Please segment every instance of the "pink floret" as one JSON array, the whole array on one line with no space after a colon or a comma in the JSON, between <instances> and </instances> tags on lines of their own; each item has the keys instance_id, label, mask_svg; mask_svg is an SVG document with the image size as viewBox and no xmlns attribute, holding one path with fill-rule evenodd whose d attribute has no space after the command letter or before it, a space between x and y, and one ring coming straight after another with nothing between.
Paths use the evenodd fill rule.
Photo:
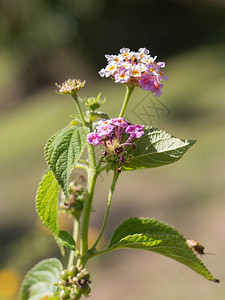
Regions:
<instances>
[{"instance_id":1,"label":"pink floret","mask_svg":"<svg viewBox=\"0 0 225 300\"><path fill-rule=\"evenodd\" d=\"M144 126L142 126L138 124L137 125L133 126L135 125L130 125L126 128L125 132L131 136L129 137L135 138L133 137L139 138L144 135Z\"/></svg>"},{"instance_id":2,"label":"pink floret","mask_svg":"<svg viewBox=\"0 0 225 300\"><path fill-rule=\"evenodd\" d=\"M151 91L152 93L152 88L154 84L154 79L152 75L153 74L148 73L144 73L140 78L138 82L139 82L140 87L144 90Z\"/></svg>"},{"instance_id":3,"label":"pink floret","mask_svg":"<svg viewBox=\"0 0 225 300\"><path fill-rule=\"evenodd\" d=\"M88 143L93 145L95 146L99 144L100 144L100 142L99 137L97 132L92 132L88 134L87 139Z\"/></svg>"},{"instance_id":4,"label":"pink floret","mask_svg":"<svg viewBox=\"0 0 225 300\"><path fill-rule=\"evenodd\" d=\"M112 120L112 124L119 127L126 128L128 125L124 118L120 117L118 118L113 118Z\"/></svg>"},{"instance_id":5,"label":"pink floret","mask_svg":"<svg viewBox=\"0 0 225 300\"><path fill-rule=\"evenodd\" d=\"M154 92L156 97L157 97L161 96L162 92L162 90L163 84L158 82L157 78L156 80L154 80L153 84L150 90L153 94Z\"/></svg>"}]
</instances>

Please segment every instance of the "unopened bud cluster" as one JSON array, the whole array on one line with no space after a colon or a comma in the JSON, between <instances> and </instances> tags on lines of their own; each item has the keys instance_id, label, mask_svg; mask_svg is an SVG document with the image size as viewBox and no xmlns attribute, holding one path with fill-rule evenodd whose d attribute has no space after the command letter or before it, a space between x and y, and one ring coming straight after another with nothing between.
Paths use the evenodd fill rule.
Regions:
<instances>
[{"instance_id":1,"label":"unopened bud cluster","mask_svg":"<svg viewBox=\"0 0 225 300\"><path fill-rule=\"evenodd\" d=\"M60 207L61 213L68 213L78 219L82 213L84 200L86 196L86 191L84 187L82 185L75 181L71 182L70 182L68 190L69 194L69 200L70 201L66 202L65 196L62 192L61 197ZM81 175L78 179L80 182L85 180L86 179L82 176Z\"/></svg>"},{"instance_id":2,"label":"unopened bud cluster","mask_svg":"<svg viewBox=\"0 0 225 300\"><path fill-rule=\"evenodd\" d=\"M81 99L83 104L89 109L92 111L94 111L100 107L106 100L106 98L101 99L100 96L101 98L101 93L100 93L96 96L98 97L93 97L85 98Z\"/></svg>"},{"instance_id":3,"label":"unopened bud cluster","mask_svg":"<svg viewBox=\"0 0 225 300\"><path fill-rule=\"evenodd\" d=\"M89 296L91 289L89 285L91 283L90 278L90 273L86 270L88 269L77 268L77 267L73 265L67 270L63 270L60 274L60 279L58 283L58 286L61 290L59 294L59 296L60 300L79 300L83 294L85 297Z\"/></svg>"},{"instance_id":4,"label":"unopened bud cluster","mask_svg":"<svg viewBox=\"0 0 225 300\"><path fill-rule=\"evenodd\" d=\"M84 86L85 82L86 81L81 81L80 79L69 79L60 85L56 83L56 87L57 86L59 90L58 89L57 93L62 94L74 94L76 93Z\"/></svg>"}]
</instances>

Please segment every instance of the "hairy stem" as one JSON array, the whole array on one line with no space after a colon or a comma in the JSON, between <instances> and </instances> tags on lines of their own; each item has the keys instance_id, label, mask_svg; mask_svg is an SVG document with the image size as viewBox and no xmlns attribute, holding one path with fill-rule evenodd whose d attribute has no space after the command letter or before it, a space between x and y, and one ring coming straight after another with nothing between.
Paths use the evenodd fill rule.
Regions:
<instances>
[{"instance_id":1,"label":"hairy stem","mask_svg":"<svg viewBox=\"0 0 225 300\"><path fill-rule=\"evenodd\" d=\"M79 257L77 261L77 266L83 265L84 266L86 262L86 257L88 254L88 232L92 203L96 180L98 174L96 170L96 165L95 154L93 145L87 144L89 157L89 164L88 168L85 167L86 170L88 174L87 191L87 196L84 205L81 225L80 232L80 253ZM84 118L84 116L80 106L79 101L76 94L73 94L72 96L74 100L81 120L83 125L87 127L87 124ZM75 254L71 252L70 255L69 262L74 258L70 258Z\"/></svg>"},{"instance_id":2,"label":"hairy stem","mask_svg":"<svg viewBox=\"0 0 225 300\"><path fill-rule=\"evenodd\" d=\"M75 241L77 247L78 238L79 230L79 220L76 218L74 218L73 221L73 237ZM68 263L68 269L72 264L73 266L74 252L75 251L70 251L70 253Z\"/></svg>"},{"instance_id":3,"label":"hairy stem","mask_svg":"<svg viewBox=\"0 0 225 300\"><path fill-rule=\"evenodd\" d=\"M96 169L96 164L95 157L94 148L92 145L88 144L88 148L90 164L88 170L88 174L87 193L87 197L84 204L82 219L81 225L81 229L80 234L81 232L80 241L80 264L84 266L86 262L86 258L88 254L88 233L91 210L94 192L97 177L98 173Z\"/></svg>"},{"instance_id":4,"label":"hairy stem","mask_svg":"<svg viewBox=\"0 0 225 300\"><path fill-rule=\"evenodd\" d=\"M108 200L107 210L106 213L102 227L98 237L95 242L91 249L92 250L94 250L99 242L101 238L105 228L107 222L110 209L111 205L112 198L115 188L116 184L118 179L119 173L115 171L114 174L111 186L109 191Z\"/></svg>"},{"instance_id":5,"label":"hairy stem","mask_svg":"<svg viewBox=\"0 0 225 300\"><path fill-rule=\"evenodd\" d=\"M83 113L80 106L79 101L75 92L73 95L72 93L72 96L76 105L77 109L83 125L86 126L86 122L84 118Z\"/></svg>"},{"instance_id":6,"label":"hairy stem","mask_svg":"<svg viewBox=\"0 0 225 300\"><path fill-rule=\"evenodd\" d=\"M123 104L120 112L119 117L122 117L123 116L127 106L129 100L134 88L132 85L132 87L126 86L126 92Z\"/></svg>"}]
</instances>

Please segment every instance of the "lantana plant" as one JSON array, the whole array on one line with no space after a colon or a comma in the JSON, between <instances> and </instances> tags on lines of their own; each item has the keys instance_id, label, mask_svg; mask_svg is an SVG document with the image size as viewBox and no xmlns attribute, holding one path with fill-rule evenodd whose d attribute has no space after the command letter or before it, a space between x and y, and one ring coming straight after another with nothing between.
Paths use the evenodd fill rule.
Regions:
<instances>
[{"instance_id":1,"label":"lantana plant","mask_svg":"<svg viewBox=\"0 0 225 300\"><path fill-rule=\"evenodd\" d=\"M63 255L65 254L65 248L69 249L68 262L65 267L58 258L52 258L41 261L28 272L23 281L20 290L20 300L42 300L46 299L55 300L65 299L78 300L83 296L88 297L91 291L91 276L88 270L88 263L90 259L114 250L124 248L140 249L159 253L175 260L187 266L207 279L214 282L218 282L205 267L199 256L204 255L204 247L191 239L187 239L174 228L163 222L150 217L140 218L130 218L121 223L112 235L106 247L98 249L103 235L109 214L113 194L118 180L122 173L141 169L158 167L176 162L195 144L195 140L180 139L160 129L142 124L135 124L130 122L123 117L132 93L135 88L140 88L158 97L162 94L163 82L168 79L161 70L165 66L165 62L156 62L157 56L152 57L146 48L141 48L136 52L124 47L118 55L106 55L107 66L99 71L101 77L111 77L115 83L120 83L126 87L126 93L118 116L109 117L107 113L98 110L105 101L99 93L96 97L80 99L77 93L85 86L85 81L74 79L69 79L61 85L57 85L59 95L71 95L77 109L77 114L73 116L73 120L64 128L55 133L47 142L45 149L45 156L48 167L38 188L36 199L36 210L41 220L51 231ZM101 229L93 245L88 244L89 227L97 177L103 172L113 173L111 185L109 189L107 207ZM59 213L67 214L73 221L73 235L60 229L58 218ZM85 170L86 174L86 180L83 175L70 182L74 168ZM86 147L88 158L82 155ZM101 148L101 156L97 155Z\"/></svg>"}]
</instances>

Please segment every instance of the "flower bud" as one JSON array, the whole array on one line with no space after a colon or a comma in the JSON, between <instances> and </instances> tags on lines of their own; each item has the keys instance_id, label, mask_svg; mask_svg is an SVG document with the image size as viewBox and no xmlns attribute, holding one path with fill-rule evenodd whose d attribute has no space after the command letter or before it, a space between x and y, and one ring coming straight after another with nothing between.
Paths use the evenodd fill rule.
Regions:
<instances>
[{"instance_id":1,"label":"flower bud","mask_svg":"<svg viewBox=\"0 0 225 300\"><path fill-rule=\"evenodd\" d=\"M78 280L79 280L83 279L83 273L81 272L79 272L76 276Z\"/></svg>"},{"instance_id":2,"label":"flower bud","mask_svg":"<svg viewBox=\"0 0 225 300\"><path fill-rule=\"evenodd\" d=\"M78 268L75 266L74 265L70 266L70 268L68 270L68 275L72 277L72 278L76 276L78 272Z\"/></svg>"},{"instance_id":3,"label":"flower bud","mask_svg":"<svg viewBox=\"0 0 225 300\"><path fill-rule=\"evenodd\" d=\"M91 290L91 289L88 283L86 283L82 285L79 289L84 296L88 296L90 294Z\"/></svg>"},{"instance_id":4,"label":"flower bud","mask_svg":"<svg viewBox=\"0 0 225 300\"><path fill-rule=\"evenodd\" d=\"M70 300L79 300L81 297L81 293L76 287L74 290L70 292Z\"/></svg>"},{"instance_id":5,"label":"flower bud","mask_svg":"<svg viewBox=\"0 0 225 300\"><path fill-rule=\"evenodd\" d=\"M65 282L64 280L59 280L58 282L58 286L62 286Z\"/></svg>"},{"instance_id":6,"label":"flower bud","mask_svg":"<svg viewBox=\"0 0 225 300\"><path fill-rule=\"evenodd\" d=\"M61 271L60 275L61 279L63 279L65 281L69 280L68 279L68 275L67 270L62 270L64 271Z\"/></svg>"},{"instance_id":7,"label":"flower bud","mask_svg":"<svg viewBox=\"0 0 225 300\"><path fill-rule=\"evenodd\" d=\"M85 270L81 273L83 273L83 278L87 280L90 280L90 273L86 270Z\"/></svg>"},{"instance_id":8,"label":"flower bud","mask_svg":"<svg viewBox=\"0 0 225 300\"><path fill-rule=\"evenodd\" d=\"M87 270L86 268L84 269L83 269L78 273L76 277L77 277L78 280L84 279L89 280L90 278L90 274Z\"/></svg>"},{"instance_id":9,"label":"flower bud","mask_svg":"<svg viewBox=\"0 0 225 300\"><path fill-rule=\"evenodd\" d=\"M105 101L106 100L105 98L103 99L100 98L101 94L100 92L97 97L86 98L85 97L82 101L85 106L91 110L94 111L100 107Z\"/></svg>"},{"instance_id":10,"label":"flower bud","mask_svg":"<svg viewBox=\"0 0 225 300\"><path fill-rule=\"evenodd\" d=\"M70 295L69 291L65 290L61 290L60 295L59 293L60 300L66 300L70 299Z\"/></svg>"},{"instance_id":11,"label":"flower bud","mask_svg":"<svg viewBox=\"0 0 225 300\"><path fill-rule=\"evenodd\" d=\"M69 79L63 83L61 84L63 85L58 85L56 82L56 86L57 86L59 90L56 92L63 95L66 94L74 94L76 93L84 86L85 82L84 80L83 82L79 79Z\"/></svg>"}]
</instances>

